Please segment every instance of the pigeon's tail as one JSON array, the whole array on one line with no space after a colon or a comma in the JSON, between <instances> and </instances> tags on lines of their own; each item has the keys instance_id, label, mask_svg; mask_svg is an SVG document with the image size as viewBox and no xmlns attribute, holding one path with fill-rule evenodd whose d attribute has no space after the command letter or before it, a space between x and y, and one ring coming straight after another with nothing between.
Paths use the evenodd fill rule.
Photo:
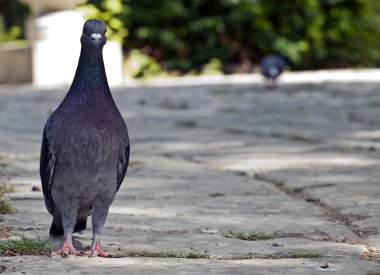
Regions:
<instances>
[{"instance_id":1,"label":"pigeon's tail","mask_svg":"<svg viewBox=\"0 0 380 275\"><path fill-rule=\"evenodd\" d=\"M74 229L74 233L79 232L81 232L85 230L86 228L87 221L87 217L81 217L83 218L78 218L75 225Z\"/></svg>"},{"instance_id":2,"label":"pigeon's tail","mask_svg":"<svg viewBox=\"0 0 380 275\"><path fill-rule=\"evenodd\" d=\"M64 235L64 230L62 224L58 224L54 223L54 221L53 219L49 233L50 236L60 236Z\"/></svg>"},{"instance_id":3,"label":"pigeon's tail","mask_svg":"<svg viewBox=\"0 0 380 275\"><path fill-rule=\"evenodd\" d=\"M280 74L280 70L275 66L271 66L269 69L269 74L272 79L276 79L279 75Z\"/></svg>"},{"instance_id":4,"label":"pigeon's tail","mask_svg":"<svg viewBox=\"0 0 380 275\"><path fill-rule=\"evenodd\" d=\"M61 222L57 223L53 220L49 233L50 236L63 236L64 234L64 230ZM87 217L83 218L77 219L74 229L74 233L84 231L86 228L87 221Z\"/></svg>"}]
</instances>

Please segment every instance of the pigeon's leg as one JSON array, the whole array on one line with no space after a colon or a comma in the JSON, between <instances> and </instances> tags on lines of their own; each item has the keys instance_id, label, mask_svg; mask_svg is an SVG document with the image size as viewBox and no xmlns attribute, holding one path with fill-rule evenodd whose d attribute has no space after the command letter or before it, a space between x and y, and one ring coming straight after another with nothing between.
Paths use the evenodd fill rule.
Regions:
<instances>
[{"instance_id":1,"label":"pigeon's leg","mask_svg":"<svg viewBox=\"0 0 380 275\"><path fill-rule=\"evenodd\" d=\"M112 257L104 252L101 247L100 242L100 235L107 217L109 208L109 204L105 205L99 206L95 206L92 215L93 238L93 241L91 246L89 250L85 251L84 254L89 256L90 257L96 256L103 257Z\"/></svg>"},{"instance_id":2,"label":"pigeon's leg","mask_svg":"<svg viewBox=\"0 0 380 275\"><path fill-rule=\"evenodd\" d=\"M270 89L274 89L276 87L276 83L275 79L271 78L269 79L268 80L268 84L267 88Z\"/></svg>"},{"instance_id":3,"label":"pigeon's leg","mask_svg":"<svg viewBox=\"0 0 380 275\"><path fill-rule=\"evenodd\" d=\"M67 258L69 254L70 255L74 255L79 256L83 255L83 253L77 251L74 247L72 241L72 233L74 229L75 221L75 211L72 210L70 214L72 215L63 215L62 218L63 225L65 234L64 236L64 240L63 244L61 248L55 251L51 252L51 256L60 255L65 258ZM72 218L74 215L74 219Z\"/></svg>"},{"instance_id":4,"label":"pigeon's leg","mask_svg":"<svg viewBox=\"0 0 380 275\"><path fill-rule=\"evenodd\" d=\"M272 84L273 88L277 88L277 83L276 79L272 79Z\"/></svg>"}]
</instances>

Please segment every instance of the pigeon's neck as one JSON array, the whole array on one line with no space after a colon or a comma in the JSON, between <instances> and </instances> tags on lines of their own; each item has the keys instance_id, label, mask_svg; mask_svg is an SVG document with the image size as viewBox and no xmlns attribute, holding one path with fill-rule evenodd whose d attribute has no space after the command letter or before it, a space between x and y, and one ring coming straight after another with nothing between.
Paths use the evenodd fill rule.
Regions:
<instances>
[{"instance_id":1,"label":"pigeon's neck","mask_svg":"<svg viewBox=\"0 0 380 275\"><path fill-rule=\"evenodd\" d=\"M77 68L72 85L70 89L72 92L77 91L81 93L109 93L109 88L104 65L102 53L101 49L94 51L82 47Z\"/></svg>"}]
</instances>

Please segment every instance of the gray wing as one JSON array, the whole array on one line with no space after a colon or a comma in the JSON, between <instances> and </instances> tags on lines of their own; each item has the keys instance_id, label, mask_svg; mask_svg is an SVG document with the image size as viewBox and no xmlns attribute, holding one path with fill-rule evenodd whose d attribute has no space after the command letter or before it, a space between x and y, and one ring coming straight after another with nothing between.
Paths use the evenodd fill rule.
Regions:
<instances>
[{"instance_id":1,"label":"gray wing","mask_svg":"<svg viewBox=\"0 0 380 275\"><path fill-rule=\"evenodd\" d=\"M43 134L41 151L40 160L40 174L42 186L43 193L45 201L46 207L49 213L53 215L53 205L54 205L51 194L51 188L53 177L54 169L56 161L55 155L49 150L48 141L46 133L47 124L46 123Z\"/></svg>"},{"instance_id":2,"label":"gray wing","mask_svg":"<svg viewBox=\"0 0 380 275\"><path fill-rule=\"evenodd\" d=\"M130 145L128 144L123 155L119 160L117 175L117 191L118 191L124 178L126 174L129 162L130 149Z\"/></svg>"}]
</instances>

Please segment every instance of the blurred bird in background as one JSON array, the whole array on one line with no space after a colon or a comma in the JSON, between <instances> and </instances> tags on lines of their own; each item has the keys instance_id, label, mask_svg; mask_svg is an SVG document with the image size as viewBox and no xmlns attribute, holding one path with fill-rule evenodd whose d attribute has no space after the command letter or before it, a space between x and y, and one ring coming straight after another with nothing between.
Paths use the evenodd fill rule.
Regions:
<instances>
[{"instance_id":1,"label":"blurred bird in background","mask_svg":"<svg viewBox=\"0 0 380 275\"><path fill-rule=\"evenodd\" d=\"M280 76L284 69L286 65L286 63L285 59L280 56L276 54L269 54L265 56L264 56L261 62L261 74L265 77L266 83L266 87L269 88L275 88L277 83L277 78Z\"/></svg>"}]
</instances>

